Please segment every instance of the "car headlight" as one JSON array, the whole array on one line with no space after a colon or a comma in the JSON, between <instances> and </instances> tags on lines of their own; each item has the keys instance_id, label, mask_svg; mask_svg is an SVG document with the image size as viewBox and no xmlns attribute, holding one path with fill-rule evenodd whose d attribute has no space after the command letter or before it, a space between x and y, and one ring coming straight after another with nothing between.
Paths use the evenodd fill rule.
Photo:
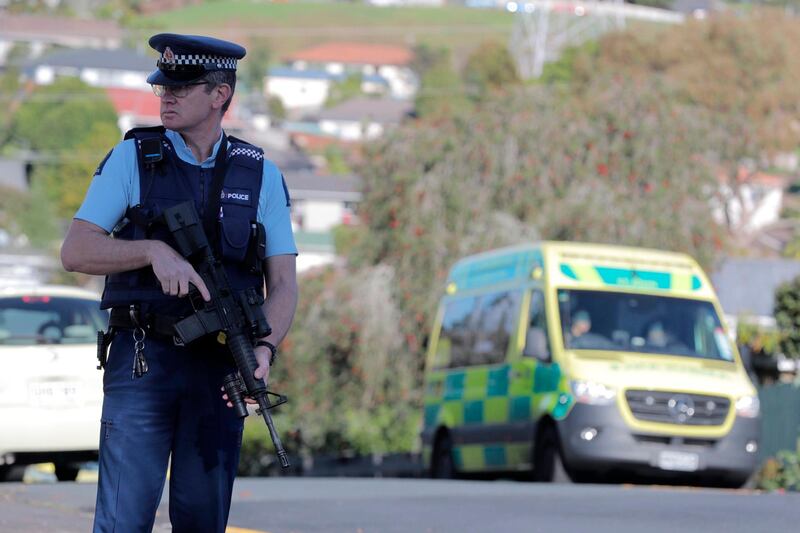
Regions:
<instances>
[{"instance_id":1,"label":"car headlight","mask_svg":"<svg viewBox=\"0 0 800 533\"><path fill-rule=\"evenodd\" d=\"M595 405L607 405L613 403L617 392L612 388L600 383L583 380L574 380L570 382L572 390L577 402L580 403Z\"/></svg>"},{"instance_id":2,"label":"car headlight","mask_svg":"<svg viewBox=\"0 0 800 533\"><path fill-rule=\"evenodd\" d=\"M737 415L746 418L755 418L759 416L760 410L760 402L758 396L744 396L737 399L735 406Z\"/></svg>"}]
</instances>

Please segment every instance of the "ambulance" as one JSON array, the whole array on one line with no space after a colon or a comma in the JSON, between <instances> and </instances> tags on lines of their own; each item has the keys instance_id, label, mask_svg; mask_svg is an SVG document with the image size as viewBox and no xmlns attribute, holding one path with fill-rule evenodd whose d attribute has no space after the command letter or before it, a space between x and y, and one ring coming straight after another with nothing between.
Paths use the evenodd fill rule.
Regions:
<instances>
[{"instance_id":1,"label":"ambulance","mask_svg":"<svg viewBox=\"0 0 800 533\"><path fill-rule=\"evenodd\" d=\"M690 256L650 249L566 242L543 242L495 250L464 258L452 267L430 337L424 383L424 425L421 435L424 466L433 478L449 478L464 474L524 474L538 481L596 481L634 474L735 487L743 485L757 466L760 420L758 396L722 318L721 307L706 274Z\"/></svg>"}]
</instances>

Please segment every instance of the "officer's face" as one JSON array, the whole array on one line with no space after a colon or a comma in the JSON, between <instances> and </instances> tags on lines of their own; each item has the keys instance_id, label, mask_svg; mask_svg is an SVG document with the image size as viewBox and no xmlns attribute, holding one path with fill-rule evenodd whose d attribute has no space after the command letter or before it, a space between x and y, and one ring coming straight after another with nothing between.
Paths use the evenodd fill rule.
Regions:
<instances>
[{"instance_id":1,"label":"officer's face","mask_svg":"<svg viewBox=\"0 0 800 533\"><path fill-rule=\"evenodd\" d=\"M212 90L210 94L206 91L207 85L196 84L173 90L165 90L160 97L160 112L163 125L167 128L176 131L189 130L203 124L215 115L220 114L214 108L213 104L215 100L216 90ZM183 96L178 97L176 93Z\"/></svg>"}]
</instances>

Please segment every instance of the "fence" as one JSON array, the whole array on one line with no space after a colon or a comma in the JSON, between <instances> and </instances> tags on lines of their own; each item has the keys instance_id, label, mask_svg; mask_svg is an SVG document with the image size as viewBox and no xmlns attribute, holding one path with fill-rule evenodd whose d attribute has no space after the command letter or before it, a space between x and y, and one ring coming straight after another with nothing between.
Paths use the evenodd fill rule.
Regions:
<instances>
[{"instance_id":1,"label":"fence","mask_svg":"<svg viewBox=\"0 0 800 533\"><path fill-rule=\"evenodd\" d=\"M762 460L776 455L779 450L798 450L800 446L800 387L789 384L779 384L760 388L759 394L762 416L762 437L760 447L760 456Z\"/></svg>"}]
</instances>

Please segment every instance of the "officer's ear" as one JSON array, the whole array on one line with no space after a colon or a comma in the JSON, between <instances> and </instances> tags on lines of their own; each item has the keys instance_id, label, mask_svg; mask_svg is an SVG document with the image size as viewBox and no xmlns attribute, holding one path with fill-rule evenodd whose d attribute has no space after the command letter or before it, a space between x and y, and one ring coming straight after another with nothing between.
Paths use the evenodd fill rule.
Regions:
<instances>
[{"instance_id":1,"label":"officer's ear","mask_svg":"<svg viewBox=\"0 0 800 533\"><path fill-rule=\"evenodd\" d=\"M212 103L212 107L215 109L221 109L225 103L229 100L232 94L232 89L230 85L226 83L222 83L215 86L213 90L214 96Z\"/></svg>"}]
</instances>

